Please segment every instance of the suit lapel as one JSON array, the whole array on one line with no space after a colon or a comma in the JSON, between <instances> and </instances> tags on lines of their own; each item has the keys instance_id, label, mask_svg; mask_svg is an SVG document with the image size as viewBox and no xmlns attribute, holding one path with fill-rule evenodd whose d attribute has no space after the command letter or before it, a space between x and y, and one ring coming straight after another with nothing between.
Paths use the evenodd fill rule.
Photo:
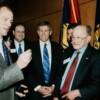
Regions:
<instances>
[{"instance_id":1,"label":"suit lapel","mask_svg":"<svg viewBox=\"0 0 100 100\"><path fill-rule=\"evenodd\" d=\"M37 63L38 66L37 67L38 73L41 75L39 75L41 80L44 80L44 76L43 72L44 74L43 70L42 59L40 50L40 46L39 41L35 43L35 48L34 49L36 50L35 53L36 51L35 55L37 56L35 56L38 61L38 65ZM39 69L39 70L38 71L38 69Z\"/></svg>"},{"instance_id":2,"label":"suit lapel","mask_svg":"<svg viewBox=\"0 0 100 100\"><path fill-rule=\"evenodd\" d=\"M54 67L55 56L52 55L55 55L54 52L55 54L55 50L52 42L51 43L51 58L52 56L51 60L51 72L50 70L51 74L50 72L50 78L51 78L53 74L52 74L54 70L54 69L53 65Z\"/></svg>"},{"instance_id":3,"label":"suit lapel","mask_svg":"<svg viewBox=\"0 0 100 100\"><path fill-rule=\"evenodd\" d=\"M57 50L58 49L54 42L51 41L51 68L50 73L51 71L50 76L50 78L49 83L53 81L54 81L54 78L57 70L57 66L58 68L60 67L58 66L57 65L57 60L58 62L57 55L58 57L56 49Z\"/></svg>"}]
</instances>

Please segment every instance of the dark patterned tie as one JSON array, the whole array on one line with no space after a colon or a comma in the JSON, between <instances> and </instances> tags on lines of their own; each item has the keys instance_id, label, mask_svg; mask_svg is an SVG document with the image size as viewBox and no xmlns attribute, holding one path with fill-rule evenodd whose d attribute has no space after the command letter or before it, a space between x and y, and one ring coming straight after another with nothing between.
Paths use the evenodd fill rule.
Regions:
<instances>
[{"instance_id":1,"label":"dark patterned tie","mask_svg":"<svg viewBox=\"0 0 100 100\"><path fill-rule=\"evenodd\" d=\"M4 56L6 65L10 65L10 60L9 51L5 44L4 45L4 41L3 40L2 44Z\"/></svg>"},{"instance_id":2,"label":"dark patterned tie","mask_svg":"<svg viewBox=\"0 0 100 100\"><path fill-rule=\"evenodd\" d=\"M19 42L18 54L19 56L22 52L21 44Z\"/></svg>"},{"instance_id":3,"label":"dark patterned tie","mask_svg":"<svg viewBox=\"0 0 100 100\"><path fill-rule=\"evenodd\" d=\"M78 52L72 63L68 71L68 73L65 80L64 84L61 90L61 94L67 93L69 90L69 89L71 82L73 76L75 71L78 60L78 56L79 54Z\"/></svg>"},{"instance_id":4,"label":"dark patterned tie","mask_svg":"<svg viewBox=\"0 0 100 100\"><path fill-rule=\"evenodd\" d=\"M45 83L48 83L49 79L49 75L50 73L49 70L50 72L49 67L49 57L47 47L46 48L47 45L45 43L43 50L43 65L44 71Z\"/></svg>"}]
</instances>

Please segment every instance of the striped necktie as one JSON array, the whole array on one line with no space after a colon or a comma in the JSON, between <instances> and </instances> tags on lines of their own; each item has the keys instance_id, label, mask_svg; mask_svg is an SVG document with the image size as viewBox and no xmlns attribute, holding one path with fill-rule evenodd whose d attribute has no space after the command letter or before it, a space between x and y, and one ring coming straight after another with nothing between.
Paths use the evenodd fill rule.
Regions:
<instances>
[{"instance_id":1,"label":"striped necktie","mask_svg":"<svg viewBox=\"0 0 100 100\"><path fill-rule=\"evenodd\" d=\"M19 56L22 52L21 44L19 42L18 54Z\"/></svg>"},{"instance_id":2,"label":"striped necktie","mask_svg":"<svg viewBox=\"0 0 100 100\"><path fill-rule=\"evenodd\" d=\"M64 84L61 90L61 94L67 93L69 90L72 78L74 74L78 60L78 57L79 53L77 53L77 54L72 63L73 64L71 64L66 77Z\"/></svg>"},{"instance_id":3,"label":"striped necktie","mask_svg":"<svg viewBox=\"0 0 100 100\"><path fill-rule=\"evenodd\" d=\"M47 44L44 44L43 53L43 65L44 73L45 83L48 83L49 79L50 70L49 69L49 57L47 48Z\"/></svg>"}]
</instances>

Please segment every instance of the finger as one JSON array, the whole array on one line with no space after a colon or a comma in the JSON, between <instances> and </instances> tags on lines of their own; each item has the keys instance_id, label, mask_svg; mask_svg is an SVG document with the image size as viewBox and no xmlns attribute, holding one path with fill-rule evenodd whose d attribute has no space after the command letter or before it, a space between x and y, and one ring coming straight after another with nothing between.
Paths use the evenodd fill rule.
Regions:
<instances>
[{"instance_id":1,"label":"finger","mask_svg":"<svg viewBox=\"0 0 100 100\"><path fill-rule=\"evenodd\" d=\"M58 98L56 97L54 97L53 100L58 100Z\"/></svg>"},{"instance_id":2,"label":"finger","mask_svg":"<svg viewBox=\"0 0 100 100\"><path fill-rule=\"evenodd\" d=\"M27 90L22 91L25 93L26 93L30 92Z\"/></svg>"},{"instance_id":3,"label":"finger","mask_svg":"<svg viewBox=\"0 0 100 100\"><path fill-rule=\"evenodd\" d=\"M32 50L30 49L26 51L29 53L32 54Z\"/></svg>"},{"instance_id":4,"label":"finger","mask_svg":"<svg viewBox=\"0 0 100 100\"><path fill-rule=\"evenodd\" d=\"M18 92L16 92L14 93L20 97L25 97L26 95L22 93Z\"/></svg>"},{"instance_id":5,"label":"finger","mask_svg":"<svg viewBox=\"0 0 100 100\"><path fill-rule=\"evenodd\" d=\"M47 97L52 95L51 94L47 94L47 95L42 96L45 98Z\"/></svg>"},{"instance_id":6,"label":"finger","mask_svg":"<svg viewBox=\"0 0 100 100\"><path fill-rule=\"evenodd\" d=\"M26 85L22 84L21 83L21 87L26 88L28 88Z\"/></svg>"},{"instance_id":7,"label":"finger","mask_svg":"<svg viewBox=\"0 0 100 100\"><path fill-rule=\"evenodd\" d=\"M67 97L65 93L62 97L63 98Z\"/></svg>"},{"instance_id":8,"label":"finger","mask_svg":"<svg viewBox=\"0 0 100 100\"><path fill-rule=\"evenodd\" d=\"M29 49L24 52L31 52L33 50Z\"/></svg>"}]
</instances>

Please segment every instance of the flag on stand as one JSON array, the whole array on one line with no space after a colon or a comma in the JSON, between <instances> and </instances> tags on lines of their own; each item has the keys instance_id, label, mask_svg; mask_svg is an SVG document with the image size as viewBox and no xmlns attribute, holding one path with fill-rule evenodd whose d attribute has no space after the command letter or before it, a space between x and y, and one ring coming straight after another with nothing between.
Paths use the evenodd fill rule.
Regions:
<instances>
[{"instance_id":1,"label":"flag on stand","mask_svg":"<svg viewBox=\"0 0 100 100\"><path fill-rule=\"evenodd\" d=\"M76 0L64 0L63 13L63 14L62 18L63 16L62 21L62 26L63 28L61 33L62 35L61 34L62 40L61 38L61 43L64 49L68 47L69 46L68 42L68 38L67 31L69 24L75 24L76 22L76 24L80 21L80 17L79 8L78 1Z\"/></svg>"},{"instance_id":2,"label":"flag on stand","mask_svg":"<svg viewBox=\"0 0 100 100\"><path fill-rule=\"evenodd\" d=\"M97 2L96 7L96 11L95 24L95 29L94 32L95 30L94 39L93 45L95 47L93 48L100 49L100 0L97 0L96 4Z\"/></svg>"}]
</instances>

